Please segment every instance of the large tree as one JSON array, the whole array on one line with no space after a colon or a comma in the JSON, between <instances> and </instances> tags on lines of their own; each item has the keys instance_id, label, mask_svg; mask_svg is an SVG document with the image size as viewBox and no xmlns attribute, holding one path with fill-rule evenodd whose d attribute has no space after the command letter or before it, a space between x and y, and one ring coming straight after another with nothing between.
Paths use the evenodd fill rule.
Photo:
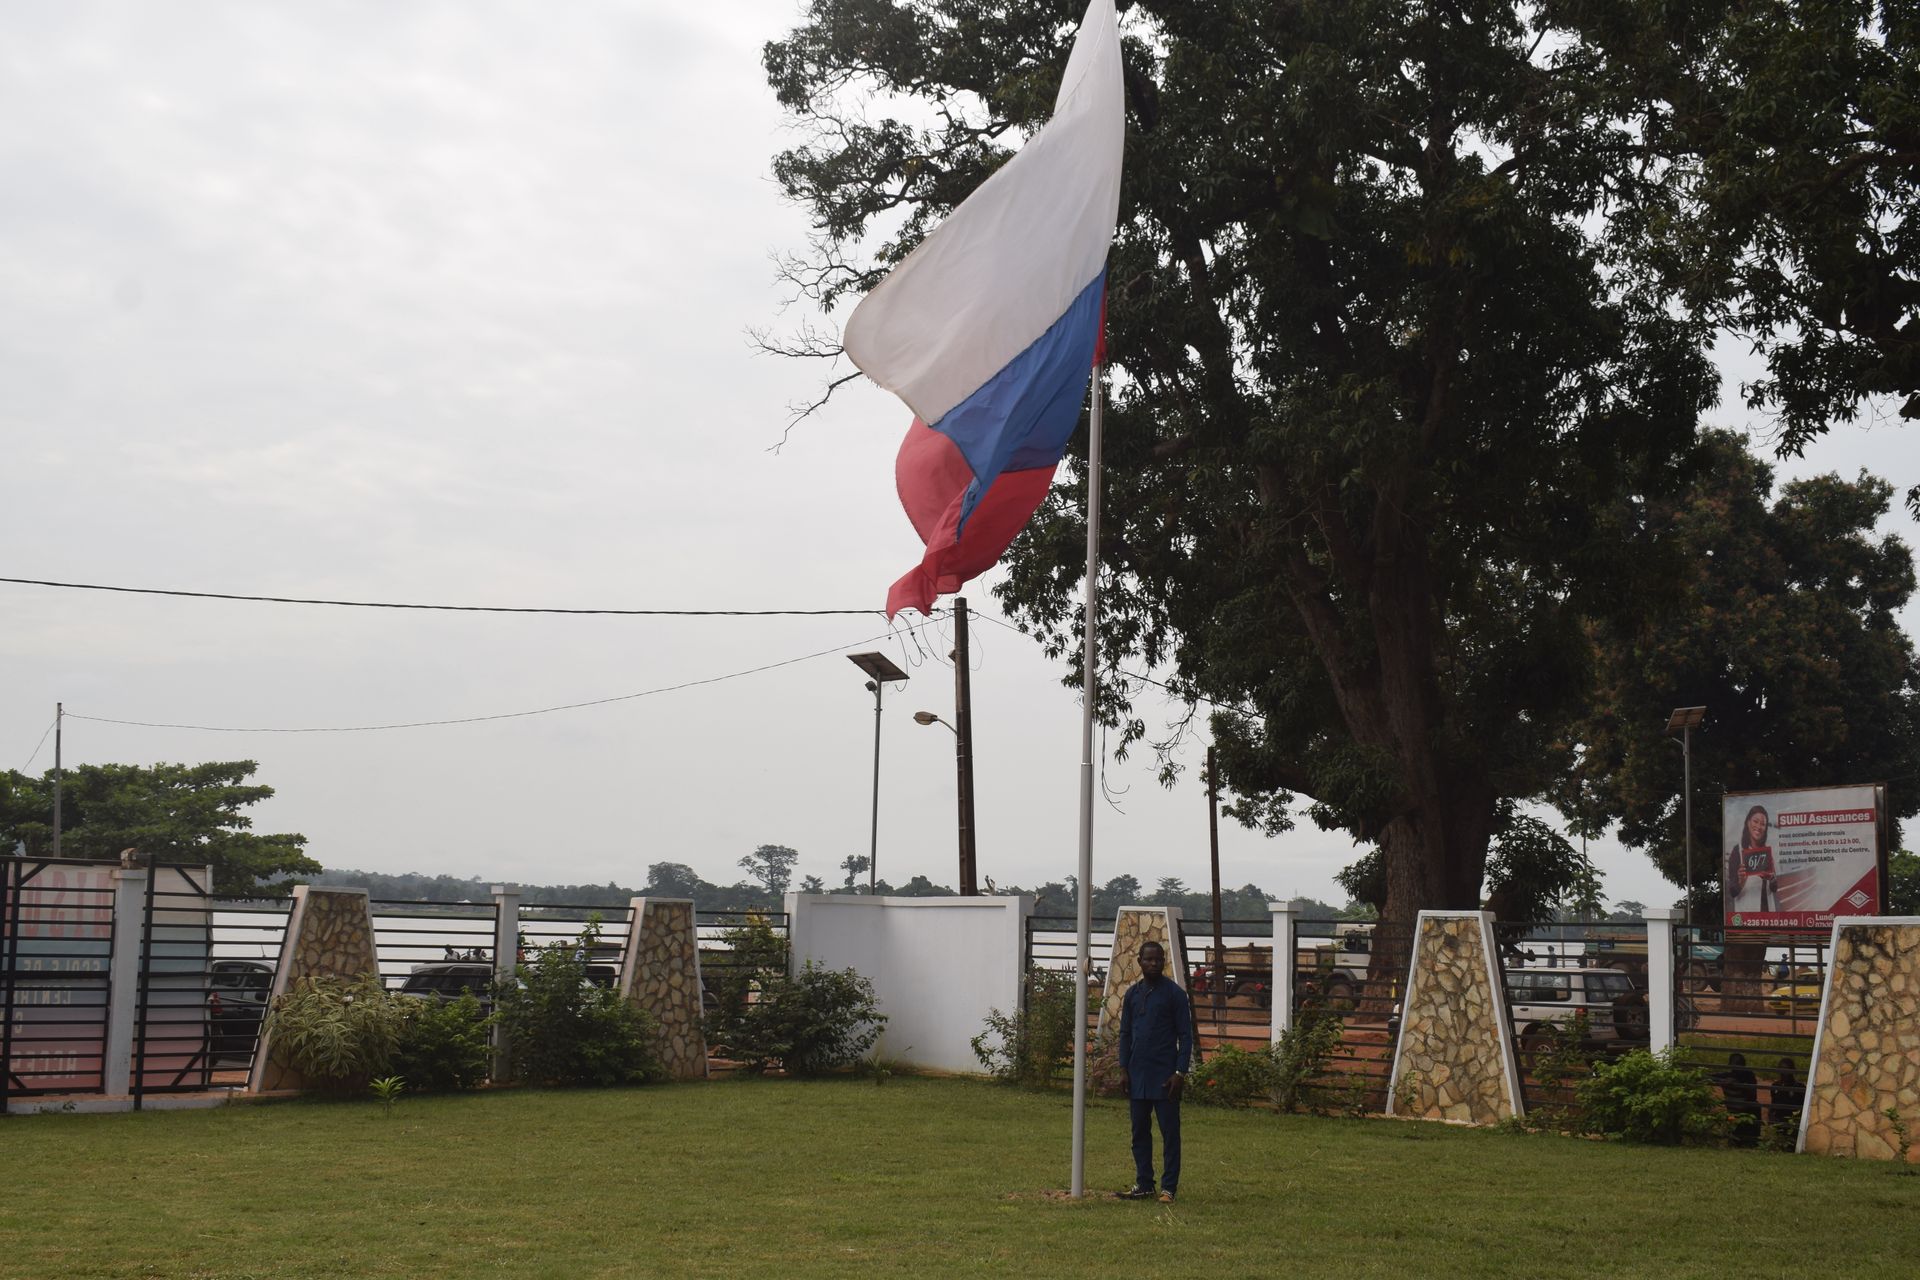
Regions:
<instances>
[{"instance_id":1,"label":"large tree","mask_svg":"<svg viewBox=\"0 0 1920 1280\"><path fill-rule=\"evenodd\" d=\"M256 834L246 809L274 795L273 787L248 782L259 766L251 760L190 765L161 763L150 767L118 764L82 765L65 771L62 783L61 855L72 858L113 860L130 847L152 861L213 866L216 893L285 895L295 875L318 874L322 866L301 853L308 839L299 833ZM54 773L50 770L36 779L12 770L0 775L0 846L9 852L22 843L30 856L49 856L52 851Z\"/></svg>"},{"instance_id":2,"label":"large tree","mask_svg":"<svg viewBox=\"0 0 1920 1280\"><path fill-rule=\"evenodd\" d=\"M760 845L750 854L743 856L738 864L750 873L764 888L770 900L776 902L781 900L791 879L799 854L788 846Z\"/></svg>"},{"instance_id":3,"label":"large tree","mask_svg":"<svg viewBox=\"0 0 1920 1280\"><path fill-rule=\"evenodd\" d=\"M1616 617L1593 626L1598 675L1593 711L1573 729L1569 772L1556 801L1577 827L1616 821L1623 843L1645 850L1674 885L1685 883L1680 750L1663 725L1676 706L1706 706L1709 720L1692 735L1696 912L1716 920L1721 843L1719 797L1726 791L1863 783L1920 775L1920 668L1897 616L1916 588L1912 554L1900 539L1875 533L1893 498L1888 482L1864 475L1850 482L1830 474L1788 483L1775 495L1771 470L1730 433L1714 433L1704 441L1711 464L1688 492L1641 507L1649 537L1676 550L1685 566L1675 593L1643 617ZM1920 813L1920 789L1898 784L1889 793L1894 819Z\"/></svg>"},{"instance_id":4,"label":"large tree","mask_svg":"<svg viewBox=\"0 0 1920 1280\"><path fill-rule=\"evenodd\" d=\"M1588 620L1627 609L1664 564L1624 511L1676 482L1715 390L1705 327L1677 309L1645 243L1647 220L1609 218L1614 206L1652 203L1636 132L1582 49L1514 4L1143 0L1126 7L1127 151L1119 233L1110 260L1103 654L1107 662L1162 665L1179 695L1240 709L1213 716L1222 770L1244 818L1280 830L1303 797L1315 822L1382 847L1388 917L1479 904L1489 839L1511 799L1546 793L1565 762L1551 750L1589 690ZM1000 6L972 0L813 0L799 29L765 50L772 86L810 136L776 160L776 177L816 218L815 253L790 274L827 307L865 290L1046 117L1082 2ZM1062 654L1074 654L1083 541L1084 437L1070 451L1069 473L1015 549L1002 601ZM1103 708L1136 738L1146 729L1109 680Z\"/></svg>"}]
</instances>

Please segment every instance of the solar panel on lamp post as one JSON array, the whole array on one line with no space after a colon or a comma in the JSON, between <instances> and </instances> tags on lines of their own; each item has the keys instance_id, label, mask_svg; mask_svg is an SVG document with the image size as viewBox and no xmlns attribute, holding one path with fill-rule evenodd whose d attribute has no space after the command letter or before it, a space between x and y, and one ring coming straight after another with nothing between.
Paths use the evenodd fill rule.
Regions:
<instances>
[{"instance_id":1,"label":"solar panel on lamp post","mask_svg":"<svg viewBox=\"0 0 1920 1280\"><path fill-rule=\"evenodd\" d=\"M882 696L884 685L890 682L906 682L909 675L882 652L869 652L849 655L849 660L869 676L866 687L875 694L875 728L869 872L869 894L875 894L877 885L877 842L880 765Z\"/></svg>"}]
</instances>

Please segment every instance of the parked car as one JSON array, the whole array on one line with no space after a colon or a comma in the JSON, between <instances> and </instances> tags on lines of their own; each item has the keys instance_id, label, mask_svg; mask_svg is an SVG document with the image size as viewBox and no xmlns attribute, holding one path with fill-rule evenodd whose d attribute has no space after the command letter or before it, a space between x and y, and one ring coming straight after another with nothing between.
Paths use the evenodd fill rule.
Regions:
<instances>
[{"instance_id":1,"label":"parked car","mask_svg":"<svg viewBox=\"0 0 1920 1280\"><path fill-rule=\"evenodd\" d=\"M490 1005L495 973L491 964L467 961L436 961L415 965L399 989L402 995L451 1001L466 993L473 993L483 1005ZM594 985L610 989L617 985L619 972L617 965L591 963L587 968L587 980Z\"/></svg>"},{"instance_id":2,"label":"parked car","mask_svg":"<svg viewBox=\"0 0 1920 1280\"><path fill-rule=\"evenodd\" d=\"M274 978L274 967L265 961L224 959L212 961L208 970L208 1015L211 1056L217 1061L223 1058L251 1058L270 997Z\"/></svg>"},{"instance_id":3,"label":"parked car","mask_svg":"<svg viewBox=\"0 0 1920 1280\"><path fill-rule=\"evenodd\" d=\"M1806 969L1792 973L1786 982L1773 988L1765 1000L1770 1010L1783 1013L1805 1013L1817 1010L1822 997L1824 978L1819 970Z\"/></svg>"},{"instance_id":4,"label":"parked car","mask_svg":"<svg viewBox=\"0 0 1920 1280\"><path fill-rule=\"evenodd\" d=\"M1513 1030L1525 1049L1534 1050L1550 1028L1571 1023L1582 1010L1588 1017L1588 1040L1594 1044L1637 1043L1646 1041L1648 1027L1645 997L1626 972L1604 967L1514 968L1505 972Z\"/></svg>"},{"instance_id":5,"label":"parked car","mask_svg":"<svg viewBox=\"0 0 1920 1280\"><path fill-rule=\"evenodd\" d=\"M490 1002L495 975L492 964L472 961L434 961L415 965L402 984L399 994L450 1002L470 992L484 1004Z\"/></svg>"}]
</instances>

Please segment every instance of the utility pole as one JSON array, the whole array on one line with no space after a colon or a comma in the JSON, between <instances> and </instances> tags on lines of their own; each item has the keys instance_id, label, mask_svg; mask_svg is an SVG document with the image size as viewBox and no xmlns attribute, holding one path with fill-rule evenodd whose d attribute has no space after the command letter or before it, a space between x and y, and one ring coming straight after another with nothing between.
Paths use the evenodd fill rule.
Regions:
<instances>
[{"instance_id":1,"label":"utility pole","mask_svg":"<svg viewBox=\"0 0 1920 1280\"><path fill-rule=\"evenodd\" d=\"M55 740L56 744L53 801L52 858L59 859L61 854L63 757L62 753L63 703L56 702Z\"/></svg>"},{"instance_id":2,"label":"utility pole","mask_svg":"<svg viewBox=\"0 0 1920 1280\"><path fill-rule=\"evenodd\" d=\"M1217 972L1226 965L1222 923L1221 884L1218 831L1218 793L1214 746L1209 746L1207 754L1207 793L1209 804L1209 829L1211 868L1211 895L1215 954L1214 968Z\"/></svg>"},{"instance_id":3,"label":"utility pole","mask_svg":"<svg viewBox=\"0 0 1920 1280\"><path fill-rule=\"evenodd\" d=\"M958 782L959 891L964 897L977 894L977 852L973 778L971 702L967 603L962 596L954 599L955 645L952 655L955 673L956 707L955 724Z\"/></svg>"}]
</instances>

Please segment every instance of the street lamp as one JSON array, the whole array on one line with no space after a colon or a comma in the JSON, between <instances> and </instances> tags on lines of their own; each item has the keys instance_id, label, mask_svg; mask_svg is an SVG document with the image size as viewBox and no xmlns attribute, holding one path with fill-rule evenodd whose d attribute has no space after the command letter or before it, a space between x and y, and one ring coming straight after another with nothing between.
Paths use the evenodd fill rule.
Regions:
<instances>
[{"instance_id":1,"label":"street lamp","mask_svg":"<svg viewBox=\"0 0 1920 1280\"><path fill-rule=\"evenodd\" d=\"M962 896L971 896L978 892L976 882L977 852L972 800L973 796L970 746L967 735L954 725L933 712L923 710L914 713L913 720L922 726L943 725L956 737L957 798L958 818L959 891Z\"/></svg>"},{"instance_id":2,"label":"street lamp","mask_svg":"<svg viewBox=\"0 0 1920 1280\"><path fill-rule=\"evenodd\" d=\"M1706 713L1705 706L1675 708L1666 726L1666 733L1670 735L1678 730L1682 735L1683 761L1683 816L1685 843L1685 877L1686 881L1685 922L1689 939L1693 938L1692 896L1693 892L1692 852L1690 738L1691 731L1702 724Z\"/></svg>"},{"instance_id":3,"label":"street lamp","mask_svg":"<svg viewBox=\"0 0 1920 1280\"><path fill-rule=\"evenodd\" d=\"M869 893L874 894L877 884L877 841L881 732L882 691L887 682L906 682L910 677L882 652L870 652L848 655L850 660L870 677L865 686L875 695L875 735L869 872L870 878Z\"/></svg>"}]
</instances>

